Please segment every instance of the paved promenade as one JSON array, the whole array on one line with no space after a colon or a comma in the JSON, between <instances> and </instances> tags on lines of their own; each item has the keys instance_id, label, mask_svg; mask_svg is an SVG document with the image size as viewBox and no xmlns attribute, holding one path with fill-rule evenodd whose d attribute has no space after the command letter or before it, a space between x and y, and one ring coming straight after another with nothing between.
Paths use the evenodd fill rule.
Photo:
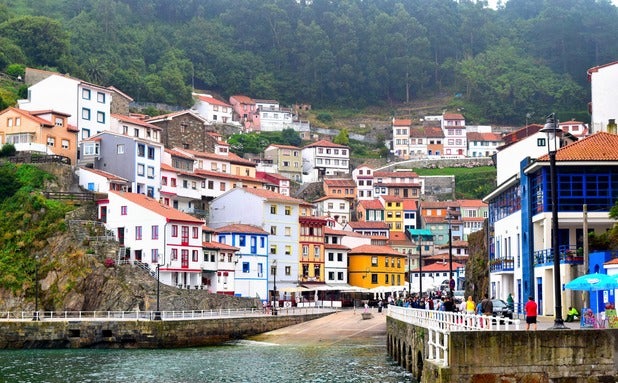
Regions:
<instances>
[{"instance_id":1,"label":"paved promenade","mask_svg":"<svg viewBox=\"0 0 618 383\"><path fill-rule=\"evenodd\" d=\"M363 343L374 342L378 344L386 344L386 312L378 313L376 308L369 311L372 315L372 319L362 319L363 309L344 309L333 314L314 320L268 332L251 338L255 340L279 344L305 344L310 343L330 345L342 342L349 343Z\"/></svg>"}]
</instances>

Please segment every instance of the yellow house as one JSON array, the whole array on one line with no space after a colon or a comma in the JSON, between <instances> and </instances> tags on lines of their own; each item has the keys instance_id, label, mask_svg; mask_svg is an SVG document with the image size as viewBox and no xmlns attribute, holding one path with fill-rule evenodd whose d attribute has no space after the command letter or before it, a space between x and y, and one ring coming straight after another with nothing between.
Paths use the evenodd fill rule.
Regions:
<instances>
[{"instance_id":1,"label":"yellow house","mask_svg":"<svg viewBox=\"0 0 618 383\"><path fill-rule=\"evenodd\" d=\"M396 196L383 195L379 197L383 201L385 216L385 222L389 225L390 231L395 232L403 232L403 220L404 216L403 211L404 199Z\"/></svg>"},{"instance_id":2,"label":"yellow house","mask_svg":"<svg viewBox=\"0 0 618 383\"><path fill-rule=\"evenodd\" d=\"M14 145L17 151L35 151L67 157L71 160L71 164L75 164L77 159L77 140L78 132L77 128L68 124L68 114L50 110L40 111L27 111L10 107L0 112L0 146L6 143L10 143Z\"/></svg>"},{"instance_id":3,"label":"yellow house","mask_svg":"<svg viewBox=\"0 0 618 383\"><path fill-rule=\"evenodd\" d=\"M380 286L405 286L405 273L406 255L400 253L389 246L362 245L352 249L348 254L348 266L349 276L348 281L350 285L366 288L372 288Z\"/></svg>"},{"instance_id":4,"label":"yellow house","mask_svg":"<svg viewBox=\"0 0 618 383\"><path fill-rule=\"evenodd\" d=\"M299 243L300 247L299 264L299 282L306 282L325 283L325 267L324 250L325 244L324 235L324 230L327 222L324 217L311 216L311 212L314 207L312 204L300 204L299 227Z\"/></svg>"}]
</instances>

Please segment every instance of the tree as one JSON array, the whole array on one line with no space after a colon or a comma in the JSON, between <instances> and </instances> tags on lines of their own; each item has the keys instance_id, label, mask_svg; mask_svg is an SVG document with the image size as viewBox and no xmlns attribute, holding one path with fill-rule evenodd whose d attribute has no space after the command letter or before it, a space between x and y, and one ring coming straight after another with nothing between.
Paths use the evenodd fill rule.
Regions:
<instances>
[{"instance_id":1,"label":"tree","mask_svg":"<svg viewBox=\"0 0 618 383\"><path fill-rule=\"evenodd\" d=\"M286 128L288 129L283 129L281 132L281 143L285 145L299 146L301 144L302 140L298 132L291 128Z\"/></svg>"},{"instance_id":2,"label":"tree","mask_svg":"<svg viewBox=\"0 0 618 383\"><path fill-rule=\"evenodd\" d=\"M51 66L56 66L64 55L68 54L69 40L67 32L64 30L60 21L41 16L23 16L6 21L0 25L0 35L5 36L22 49L28 58L28 64L32 65Z\"/></svg>"},{"instance_id":3,"label":"tree","mask_svg":"<svg viewBox=\"0 0 618 383\"><path fill-rule=\"evenodd\" d=\"M337 136L336 135L332 142L341 145L349 145L349 134L347 130L348 129L341 129Z\"/></svg>"}]
</instances>

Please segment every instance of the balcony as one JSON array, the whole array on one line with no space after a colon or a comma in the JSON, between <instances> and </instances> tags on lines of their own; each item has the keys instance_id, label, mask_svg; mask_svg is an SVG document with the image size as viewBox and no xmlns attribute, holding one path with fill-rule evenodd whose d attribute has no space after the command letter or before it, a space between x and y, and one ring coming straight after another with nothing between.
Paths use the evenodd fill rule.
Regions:
<instances>
[{"instance_id":1,"label":"balcony","mask_svg":"<svg viewBox=\"0 0 618 383\"><path fill-rule=\"evenodd\" d=\"M504 272L514 272L514 260L511 258L494 258L496 259L491 259L489 264L490 272L497 272L495 273Z\"/></svg>"},{"instance_id":2,"label":"balcony","mask_svg":"<svg viewBox=\"0 0 618 383\"><path fill-rule=\"evenodd\" d=\"M563 245L559 247L560 254L559 255L559 260L561 264L579 265L583 265L583 254L581 249L578 249L573 246ZM534 266L537 267L545 266L549 266L553 265L553 256L554 254L553 249L543 249L534 253Z\"/></svg>"}]
</instances>

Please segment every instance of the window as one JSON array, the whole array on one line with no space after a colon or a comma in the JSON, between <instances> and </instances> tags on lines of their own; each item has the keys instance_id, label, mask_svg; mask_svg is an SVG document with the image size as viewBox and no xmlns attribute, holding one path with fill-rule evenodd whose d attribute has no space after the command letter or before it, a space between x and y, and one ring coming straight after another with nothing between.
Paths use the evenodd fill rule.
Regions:
<instances>
[{"instance_id":1,"label":"window","mask_svg":"<svg viewBox=\"0 0 618 383\"><path fill-rule=\"evenodd\" d=\"M56 117L55 120L55 126L62 127L64 124L64 122L62 118L58 117Z\"/></svg>"},{"instance_id":2,"label":"window","mask_svg":"<svg viewBox=\"0 0 618 383\"><path fill-rule=\"evenodd\" d=\"M105 113L103 112L98 111L97 114L97 122L100 123L105 123Z\"/></svg>"},{"instance_id":3,"label":"window","mask_svg":"<svg viewBox=\"0 0 618 383\"><path fill-rule=\"evenodd\" d=\"M285 227L284 230L284 235L287 236L291 236L291 227Z\"/></svg>"},{"instance_id":4,"label":"window","mask_svg":"<svg viewBox=\"0 0 618 383\"><path fill-rule=\"evenodd\" d=\"M159 239L158 238L159 234L158 229L158 225L152 225L151 228L151 235L153 240Z\"/></svg>"},{"instance_id":5,"label":"window","mask_svg":"<svg viewBox=\"0 0 618 383\"><path fill-rule=\"evenodd\" d=\"M277 205L271 205L270 208L270 213L273 214L277 214Z\"/></svg>"},{"instance_id":6,"label":"window","mask_svg":"<svg viewBox=\"0 0 618 383\"><path fill-rule=\"evenodd\" d=\"M7 118L7 127L12 127L13 125L13 118Z\"/></svg>"},{"instance_id":7,"label":"window","mask_svg":"<svg viewBox=\"0 0 618 383\"><path fill-rule=\"evenodd\" d=\"M155 157L155 148L153 147L148 147L148 159L154 159Z\"/></svg>"},{"instance_id":8,"label":"window","mask_svg":"<svg viewBox=\"0 0 618 383\"><path fill-rule=\"evenodd\" d=\"M192 250L192 261L194 262L198 262L199 259L198 250Z\"/></svg>"},{"instance_id":9,"label":"window","mask_svg":"<svg viewBox=\"0 0 618 383\"><path fill-rule=\"evenodd\" d=\"M145 155L145 145L143 144L138 144L137 149L137 156L142 157L146 156Z\"/></svg>"},{"instance_id":10,"label":"window","mask_svg":"<svg viewBox=\"0 0 618 383\"><path fill-rule=\"evenodd\" d=\"M82 99L90 100L91 96L91 91L88 89L82 89Z\"/></svg>"},{"instance_id":11,"label":"window","mask_svg":"<svg viewBox=\"0 0 618 383\"><path fill-rule=\"evenodd\" d=\"M134 128L134 137L138 137L139 139L140 135L140 130L138 128Z\"/></svg>"},{"instance_id":12,"label":"window","mask_svg":"<svg viewBox=\"0 0 618 383\"><path fill-rule=\"evenodd\" d=\"M176 178L172 178L170 179L171 183L171 187L175 187L177 186L176 182Z\"/></svg>"},{"instance_id":13,"label":"window","mask_svg":"<svg viewBox=\"0 0 618 383\"><path fill-rule=\"evenodd\" d=\"M90 109L86 108L83 108L82 111L82 119L86 120L90 120Z\"/></svg>"},{"instance_id":14,"label":"window","mask_svg":"<svg viewBox=\"0 0 618 383\"><path fill-rule=\"evenodd\" d=\"M117 147L117 154L124 154L125 152L125 148L124 144L118 144Z\"/></svg>"},{"instance_id":15,"label":"window","mask_svg":"<svg viewBox=\"0 0 618 383\"><path fill-rule=\"evenodd\" d=\"M70 145L69 140L63 139L61 141L61 147L64 149L69 149Z\"/></svg>"},{"instance_id":16,"label":"window","mask_svg":"<svg viewBox=\"0 0 618 383\"><path fill-rule=\"evenodd\" d=\"M150 166L148 166L147 171L147 177L150 179L154 179L154 174L155 172L154 167Z\"/></svg>"},{"instance_id":17,"label":"window","mask_svg":"<svg viewBox=\"0 0 618 383\"><path fill-rule=\"evenodd\" d=\"M121 206L121 215L127 215L127 206Z\"/></svg>"},{"instance_id":18,"label":"window","mask_svg":"<svg viewBox=\"0 0 618 383\"><path fill-rule=\"evenodd\" d=\"M371 265L373 266L377 266L378 264L378 258L375 256L374 255L371 259Z\"/></svg>"},{"instance_id":19,"label":"window","mask_svg":"<svg viewBox=\"0 0 618 383\"><path fill-rule=\"evenodd\" d=\"M240 235L239 238L239 246L246 246L246 236L244 235Z\"/></svg>"},{"instance_id":20,"label":"window","mask_svg":"<svg viewBox=\"0 0 618 383\"><path fill-rule=\"evenodd\" d=\"M287 216L291 215L291 210L292 210L291 206L285 206L285 215Z\"/></svg>"},{"instance_id":21,"label":"window","mask_svg":"<svg viewBox=\"0 0 618 383\"><path fill-rule=\"evenodd\" d=\"M142 164L138 164L137 168L137 172L138 176L144 176L145 172L145 166Z\"/></svg>"},{"instance_id":22,"label":"window","mask_svg":"<svg viewBox=\"0 0 618 383\"><path fill-rule=\"evenodd\" d=\"M196 239L199 237L199 228L197 227L192 227L192 236L195 240Z\"/></svg>"},{"instance_id":23,"label":"window","mask_svg":"<svg viewBox=\"0 0 618 383\"><path fill-rule=\"evenodd\" d=\"M174 261L178 260L178 250L175 248L174 247L171 251L171 259Z\"/></svg>"},{"instance_id":24,"label":"window","mask_svg":"<svg viewBox=\"0 0 618 383\"><path fill-rule=\"evenodd\" d=\"M277 254L277 246L275 245L271 245L270 248L270 254L274 254L273 255Z\"/></svg>"},{"instance_id":25,"label":"window","mask_svg":"<svg viewBox=\"0 0 618 383\"><path fill-rule=\"evenodd\" d=\"M55 145L55 138L53 137L47 137L47 146L54 147Z\"/></svg>"},{"instance_id":26,"label":"window","mask_svg":"<svg viewBox=\"0 0 618 383\"><path fill-rule=\"evenodd\" d=\"M314 258L320 258L320 247L318 246L314 246Z\"/></svg>"},{"instance_id":27,"label":"window","mask_svg":"<svg viewBox=\"0 0 618 383\"><path fill-rule=\"evenodd\" d=\"M90 137L90 130L86 128L82 128L82 139L85 139Z\"/></svg>"},{"instance_id":28,"label":"window","mask_svg":"<svg viewBox=\"0 0 618 383\"><path fill-rule=\"evenodd\" d=\"M214 188L214 181L210 180L208 182L208 188L209 190L213 190Z\"/></svg>"},{"instance_id":29,"label":"window","mask_svg":"<svg viewBox=\"0 0 618 383\"><path fill-rule=\"evenodd\" d=\"M292 251L292 249L291 245L286 245L285 248L285 255L291 255Z\"/></svg>"},{"instance_id":30,"label":"window","mask_svg":"<svg viewBox=\"0 0 618 383\"><path fill-rule=\"evenodd\" d=\"M270 234L273 235L277 235L277 227L275 226L271 226L270 229Z\"/></svg>"},{"instance_id":31,"label":"window","mask_svg":"<svg viewBox=\"0 0 618 383\"><path fill-rule=\"evenodd\" d=\"M154 263L158 263L158 249L151 249L151 262Z\"/></svg>"},{"instance_id":32,"label":"window","mask_svg":"<svg viewBox=\"0 0 618 383\"><path fill-rule=\"evenodd\" d=\"M105 103L106 96L105 94L101 92L97 92L97 101L100 103Z\"/></svg>"},{"instance_id":33,"label":"window","mask_svg":"<svg viewBox=\"0 0 618 383\"><path fill-rule=\"evenodd\" d=\"M226 190L226 186L225 182L220 182L220 191L224 191Z\"/></svg>"},{"instance_id":34,"label":"window","mask_svg":"<svg viewBox=\"0 0 618 383\"><path fill-rule=\"evenodd\" d=\"M178 225L172 225L171 236L174 237L178 237Z\"/></svg>"},{"instance_id":35,"label":"window","mask_svg":"<svg viewBox=\"0 0 618 383\"><path fill-rule=\"evenodd\" d=\"M168 177L164 176L162 178L161 184L164 186L168 185L167 184L167 178Z\"/></svg>"},{"instance_id":36,"label":"window","mask_svg":"<svg viewBox=\"0 0 618 383\"><path fill-rule=\"evenodd\" d=\"M136 226L135 229L135 239L137 240L141 240L142 238L142 226Z\"/></svg>"}]
</instances>

